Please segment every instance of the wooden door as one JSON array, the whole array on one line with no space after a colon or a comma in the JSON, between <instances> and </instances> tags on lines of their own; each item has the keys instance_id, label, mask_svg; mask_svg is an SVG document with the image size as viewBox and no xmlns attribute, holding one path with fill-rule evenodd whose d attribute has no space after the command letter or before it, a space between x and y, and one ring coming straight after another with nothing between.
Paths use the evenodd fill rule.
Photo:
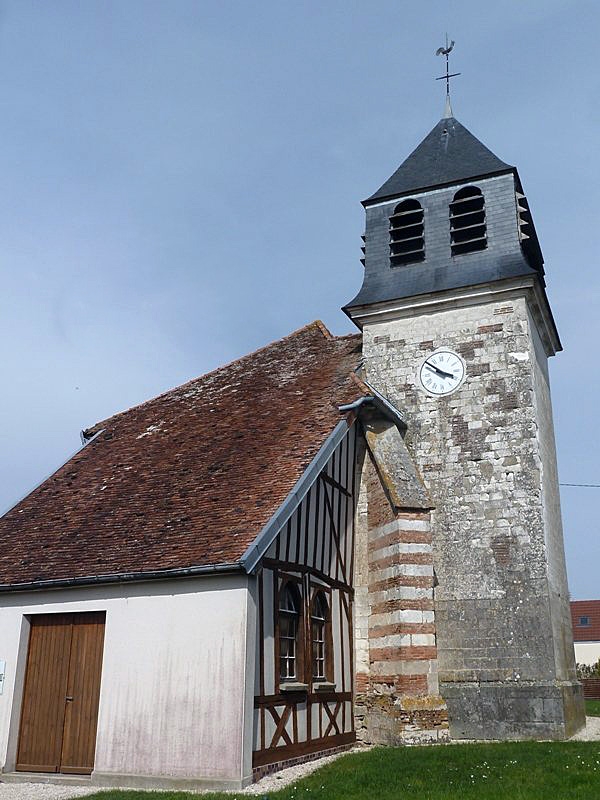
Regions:
<instances>
[{"instance_id":1,"label":"wooden door","mask_svg":"<svg viewBox=\"0 0 600 800\"><path fill-rule=\"evenodd\" d=\"M72 627L71 653L67 686L60 772L82 774L89 773L93 770L95 748L104 635L104 613L81 615L86 617L85 621L78 620Z\"/></svg>"},{"instance_id":2,"label":"wooden door","mask_svg":"<svg viewBox=\"0 0 600 800\"><path fill-rule=\"evenodd\" d=\"M41 615L31 619L28 657L21 720L17 769L26 771L57 772L60 766L66 690L69 664L72 628L69 615Z\"/></svg>"},{"instance_id":3,"label":"wooden door","mask_svg":"<svg viewBox=\"0 0 600 800\"><path fill-rule=\"evenodd\" d=\"M32 616L16 770L26 771L89 774L93 770L104 634L105 612Z\"/></svg>"}]
</instances>

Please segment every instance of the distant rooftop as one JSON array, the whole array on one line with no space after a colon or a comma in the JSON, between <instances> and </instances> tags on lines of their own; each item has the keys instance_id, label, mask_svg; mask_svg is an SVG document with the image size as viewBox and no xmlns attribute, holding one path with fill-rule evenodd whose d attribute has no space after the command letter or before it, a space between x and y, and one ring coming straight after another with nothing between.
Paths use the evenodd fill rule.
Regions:
<instances>
[{"instance_id":1,"label":"distant rooftop","mask_svg":"<svg viewBox=\"0 0 600 800\"><path fill-rule=\"evenodd\" d=\"M600 641L600 600L583 600L579 601L571 601L570 603L574 642Z\"/></svg>"}]
</instances>

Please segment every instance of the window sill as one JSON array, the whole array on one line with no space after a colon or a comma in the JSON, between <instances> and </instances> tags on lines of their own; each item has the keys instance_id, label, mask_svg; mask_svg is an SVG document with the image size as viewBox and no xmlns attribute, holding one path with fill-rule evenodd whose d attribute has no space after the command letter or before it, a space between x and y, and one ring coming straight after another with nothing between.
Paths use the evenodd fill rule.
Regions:
<instances>
[{"instance_id":1,"label":"window sill","mask_svg":"<svg viewBox=\"0 0 600 800\"><path fill-rule=\"evenodd\" d=\"M308 684L300 682L286 682L280 684L280 692L308 692Z\"/></svg>"},{"instance_id":2,"label":"window sill","mask_svg":"<svg viewBox=\"0 0 600 800\"><path fill-rule=\"evenodd\" d=\"M312 687L314 692L319 692L334 691L336 687L336 683L325 681L320 681L318 682L314 682Z\"/></svg>"}]
</instances>

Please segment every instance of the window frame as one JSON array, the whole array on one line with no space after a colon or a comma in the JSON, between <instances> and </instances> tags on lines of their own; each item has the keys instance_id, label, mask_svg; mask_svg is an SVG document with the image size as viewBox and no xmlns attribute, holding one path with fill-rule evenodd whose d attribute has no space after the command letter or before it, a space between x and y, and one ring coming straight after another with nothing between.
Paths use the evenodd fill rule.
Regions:
<instances>
[{"instance_id":1,"label":"window frame","mask_svg":"<svg viewBox=\"0 0 600 800\"><path fill-rule=\"evenodd\" d=\"M333 690L335 686L335 673L332 619L333 592L331 587L314 581L309 575L302 576L291 573L274 571L274 593L273 597L274 627L274 690L276 694L295 691L304 692ZM281 616L287 611L280 608L282 597L291 584L299 597L299 613L296 630L295 645L295 677L282 675L282 635ZM324 622L324 656L325 660L324 677L313 677L313 657L312 612L319 593L323 595L327 610L327 616Z\"/></svg>"},{"instance_id":2,"label":"window frame","mask_svg":"<svg viewBox=\"0 0 600 800\"><path fill-rule=\"evenodd\" d=\"M305 595L302 578L298 576L280 573L274 575L277 582L277 589L274 600L274 635L275 643L274 653L275 687L277 692L287 685L305 684L305 650L306 634L305 630L306 624ZM294 656L295 666L295 677L283 676L281 666L281 642L282 638L280 621L282 614L287 614L286 610L280 608L282 597L290 585L294 586L299 600L299 605L295 639L295 652Z\"/></svg>"},{"instance_id":3,"label":"window frame","mask_svg":"<svg viewBox=\"0 0 600 800\"><path fill-rule=\"evenodd\" d=\"M312 583L310 602L308 612L308 624L310 655L310 680L313 685L334 683L334 659L332 625L332 593L330 588L320 584ZM324 665L323 676L315 676L313 667L314 659L314 647L315 643L313 635L313 610L320 594L323 598L326 606L327 614L323 621L323 651Z\"/></svg>"}]
</instances>

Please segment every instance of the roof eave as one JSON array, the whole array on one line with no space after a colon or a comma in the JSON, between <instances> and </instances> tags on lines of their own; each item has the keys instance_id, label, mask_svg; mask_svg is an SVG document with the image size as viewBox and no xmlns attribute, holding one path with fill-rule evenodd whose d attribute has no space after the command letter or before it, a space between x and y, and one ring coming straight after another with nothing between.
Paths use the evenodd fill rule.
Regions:
<instances>
[{"instance_id":1,"label":"roof eave","mask_svg":"<svg viewBox=\"0 0 600 800\"><path fill-rule=\"evenodd\" d=\"M375 303L351 304L345 306L341 309L361 330L366 322L381 321L431 312L447 307L447 303L452 303L453 307L474 305L488 300L492 297L510 296L514 293L530 292L531 305L549 356L552 356L563 349L555 322L546 293L543 276L531 269L531 273L440 290L386 300Z\"/></svg>"},{"instance_id":2,"label":"roof eave","mask_svg":"<svg viewBox=\"0 0 600 800\"><path fill-rule=\"evenodd\" d=\"M13 592L35 591L103 585L187 578L227 573L243 573L243 568L238 562L159 570L107 574L98 576L87 576L23 582L12 584L0 584L0 593Z\"/></svg>"},{"instance_id":3,"label":"roof eave","mask_svg":"<svg viewBox=\"0 0 600 800\"><path fill-rule=\"evenodd\" d=\"M375 205L386 203L398 198L416 195L437 189L447 188L447 187L485 179L505 174L511 174L518 176L516 167L507 165L507 167L489 172L472 175L467 175L462 178L441 183L430 184L422 187L414 187L405 191L381 195L377 192L365 200L361 201L361 205L365 208Z\"/></svg>"}]
</instances>

